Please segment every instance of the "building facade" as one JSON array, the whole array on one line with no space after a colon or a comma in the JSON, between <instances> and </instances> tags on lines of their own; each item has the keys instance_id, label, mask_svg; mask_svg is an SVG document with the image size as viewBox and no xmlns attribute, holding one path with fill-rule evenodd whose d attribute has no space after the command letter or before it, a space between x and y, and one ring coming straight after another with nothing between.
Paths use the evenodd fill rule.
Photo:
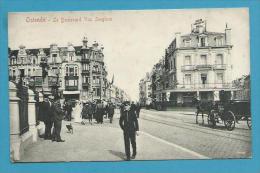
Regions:
<instances>
[{"instance_id":1,"label":"building facade","mask_svg":"<svg viewBox=\"0 0 260 173\"><path fill-rule=\"evenodd\" d=\"M99 99L107 99L107 73L104 62L103 46L101 46L96 42L89 46L87 38L84 36L81 46L74 46L70 43L65 47L60 47L56 44L51 44L49 48L30 49L26 49L25 46L20 46L18 51L9 49L9 79L17 83L21 78L24 85L29 85L37 91L41 91L46 95L51 94L51 91L56 88L61 96L66 99L88 100L87 101ZM46 78L43 78L44 73L43 64L46 64L47 73Z\"/></svg>"},{"instance_id":2,"label":"building facade","mask_svg":"<svg viewBox=\"0 0 260 173\"><path fill-rule=\"evenodd\" d=\"M226 25L223 33L217 32L211 32L207 30L206 22L200 19L195 21L191 28L191 32L188 34L175 33L175 38L165 50L165 56L156 64L154 66L151 73L152 87L152 98L156 101L171 101L178 105L187 105L192 104L193 97L196 97L201 100L219 100L219 91L223 90L231 95L234 89L232 86L232 69L231 58L232 54L231 33L231 29Z\"/></svg>"},{"instance_id":3,"label":"building facade","mask_svg":"<svg viewBox=\"0 0 260 173\"><path fill-rule=\"evenodd\" d=\"M140 80L139 85L139 102L141 106L147 106L151 104L152 100L152 86L150 73L147 73L145 77L144 78Z\"/></svg>"}]
</instances>

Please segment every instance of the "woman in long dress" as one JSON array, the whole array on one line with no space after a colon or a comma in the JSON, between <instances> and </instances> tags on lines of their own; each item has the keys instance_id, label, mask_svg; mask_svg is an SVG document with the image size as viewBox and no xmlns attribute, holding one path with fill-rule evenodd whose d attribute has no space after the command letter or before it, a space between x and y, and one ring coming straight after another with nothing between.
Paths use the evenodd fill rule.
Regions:
<instances>
[{"instance_id":1,"label":"woman in long dress","mask_svg":"<svg viewBox=\"0 0 260 173\"><path fill-rule=\"evenodd\" d=\"M82 110L82 104L78 101L73 109L73 112L72 113L74 117L74 122L81 123L82 122L82 118L81 114Z\"/></svg>"}]
</instances>

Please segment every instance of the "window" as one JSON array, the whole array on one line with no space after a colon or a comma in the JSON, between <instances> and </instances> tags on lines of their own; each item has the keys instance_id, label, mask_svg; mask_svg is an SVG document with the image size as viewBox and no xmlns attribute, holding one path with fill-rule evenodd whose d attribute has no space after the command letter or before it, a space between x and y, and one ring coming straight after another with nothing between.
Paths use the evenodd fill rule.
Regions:
<instances>
[{"instance_id":1,"label":"window","mask_svg":"<svg viewBox=\"0 0 260 173\"><path fill-rule=\"evenodd\" d=\"M203 37L201 38L200 39L201 47L205 47L206 46L205 43L205 38Z\"/></svg>"},{"instance_id":2,"label":"window","mask_svg":"<svg viewBox=\"0 0 260 173\"><path fill-rule=\"evenodd\" d=\"M75 76L78 76L78 67L75 67Z\"/></svg>"},{"instance_id":3,"label":"window","mask_svg":"<svg viewBox=\"0 0 260 173\"><path fill-rule=\"evenodd\" d=\"M52 54L52 62L55 63L56 63L57 58L57 54Z\"/></svg>"},{"instance_id":4,"label":"window","mask_svg":"<svg viewBox=\"0 0 260 173\"><path fill-rule=\"evenodd\" d=\"M222 84L224 82L224 78L223 73L217 73L217 82L218 84Z\"/></svg>"},{"instance_id":5,"label":"window","mask_svg":"<svg viewBox=\"0 0 260 173\"><path fill-rule=\"evenodd\" d=\"M222 54L218 54L216 57L216 64L223 64L223 55Z\"/></svg>"},{"instance_id":6,"label":"window","mask_svg":"<svg viewBox=\"0 0 260 173\"><path fill-rule=\"evenodd\" d=\"M201 74L201 82L202 84L206 84L207 82L207 74Z\"/></svg>"},{"instance_id":7,"label":"window","mask_svg":"<svg viewBox=\"0 0 260 173\"><path fill-rule=\"evenodd\" d=\"M33 64L36 64L36 60L34 58L33 60Z\"/></svg>"},{"instance_id":8,"label":"window","mask_svg":"<svg viewBox=\"0 0 260 173\"><path fill-rule=\"evenodd\" d=\"M83 70L89 70L89 65L87 64L83 64Z\"/></svg>"},{"instance_id":9,"label":"window","mask_svg":"<svg viewBox=\"0 0 260 173\"><path fill-rule=\"evenodd\" d=\"M201 64L203 65L207 65L207 56L205 55L201 55Z\"/></svg>"},{"instance_id":10,"label":"window","mask_svg":"<svg viewBox=\"0 0 260 173\"><path fill-rule=\"evenodd\" d=\"M185 74L185 83L186 85L190 85L191 83L191 74Z\"/></svg>"},{"instance_id":11,"label":"window","mask_svg":"<svg viewBox=\"0 0 260 173\"><path fill-rule=\"evenodd\" d=\"M192 40L184 40L184 47L190 47L191 41Z\"/></svg>"},{"instance_id":12,"label":"window","mask_svg":"<svg viewBox=\"0 0 260 173\"><path fill-rule=\"evenodd\" d=\"M222 46L223 44L223 39L221 38L215 38L215 42L216 46Z\"/></svg>"},{"instance_id":13,"label":"window","mask_svg":"<svg viewBox=\"0 0 260 173\"><path fill-rule=\"evenodd\" d=\"M183 64L187 65L191 65L191 56L185 56L185 63Z\"/></svg>"},{"instance_id":14,"label":"window","mask_svg":"<svg viewBox=\"0 0 260 173\"><path fill-rule=\"evenodd\" d=\"M65 85L68 86L78 86L78 80L72 80L74 79L70 80L65 80Z\"/></svg>"},{"instance_id":15,"label":"window","mask_svg":"<svg viewBox=\"0 0 260 173\"><path fill-rule=\"evenodd\" d=\"M70 68L66 67L66 76L68 76L69 72L68 73L69 70L68 69Z\"/></svg>"},{"instance_id":16,"label":"window","mask_svg":"<svg viewBox=\"0 0 260 173\"><path fill-rule=\"evenodd\" d=\"M74 67L69 67L69 76L74 76Z\"/></svg>"},{"instance_id":17,"label":"window","mask_svg":"<svg viewBox=\"0 0 260 173\"><path fill-rule=\"evenodd\" d=\"M13 72L12 76L13 76L17 75L15 74L15 70L13 70Z\"/></svg>"},{"instance_id":18,"label":"window","mask_svg":"<svg viewBox=\"0 0 260 173\"><path fill-rule=\"evenodd\" d=\"M173 62L173 67L176 68L176 59L174 57Z\"/></svg>"},{"instance_id":19,"label":"window","mask_svg":"<svg viewBox=\"0 0 260 173\"><path fill-rule=\"evenodd\" d=\"M28 76L31 76L31 69L28 69Z\"/></svg>"}]
</instances>

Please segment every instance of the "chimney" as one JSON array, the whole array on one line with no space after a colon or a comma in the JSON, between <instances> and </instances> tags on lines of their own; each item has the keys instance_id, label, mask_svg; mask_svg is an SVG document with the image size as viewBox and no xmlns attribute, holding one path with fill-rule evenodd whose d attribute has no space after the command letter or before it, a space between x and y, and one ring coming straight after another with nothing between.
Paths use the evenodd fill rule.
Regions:
<instances>
[{"instance_id":1,"label":"chimney","mask_svg":"<svg viewBox=\"0 0 260 173\"><path fill-rule=\"evenodd\" d=\"M231 45L231 28L228 27L226 23L225 34L226 45Z\"/></svg>"},{"instance_id":2,"label":"chimney","mask_svg":"<svg viewBox=\"0 0 260 173\"><path fill-rule=\"evenodd\" d=\"M87 45L88 41L87 37L83 37L82 43L83 41L83 46L87 48Z\"/></svg>"},{"instance_id":3,"label":"chimney","mask_svg":"<svg viewBox=\"0 0 260 173\"><path fill-rule=\"evenodd\" d=\"M181 33L180 32L176 32L175 34L176 44L176 48L179 48L181 43L181 36L180 38Z\"/></svg>"}]
</instances>

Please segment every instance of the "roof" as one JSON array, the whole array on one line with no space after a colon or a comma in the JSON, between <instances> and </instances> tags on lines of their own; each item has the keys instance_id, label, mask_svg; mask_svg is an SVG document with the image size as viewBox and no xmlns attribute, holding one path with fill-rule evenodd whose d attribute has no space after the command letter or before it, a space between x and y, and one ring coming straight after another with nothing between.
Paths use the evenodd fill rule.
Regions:
<instances>
[{"instance_id":1,"label":"roof","mask_svg":"<svg viewBox=\"0 0 260 173\"><path fill-rule=\"evenodd\" d=\"M182 35L180 36L183 37L187 37L194 36L195 34L195 36L203 34L208 35L217 35L215 36L220 35L224 35L225 33L216 32L212 32L206 31L207 32L199 33L193 32L188 34Z\"/></svg>"}]
</instances>

